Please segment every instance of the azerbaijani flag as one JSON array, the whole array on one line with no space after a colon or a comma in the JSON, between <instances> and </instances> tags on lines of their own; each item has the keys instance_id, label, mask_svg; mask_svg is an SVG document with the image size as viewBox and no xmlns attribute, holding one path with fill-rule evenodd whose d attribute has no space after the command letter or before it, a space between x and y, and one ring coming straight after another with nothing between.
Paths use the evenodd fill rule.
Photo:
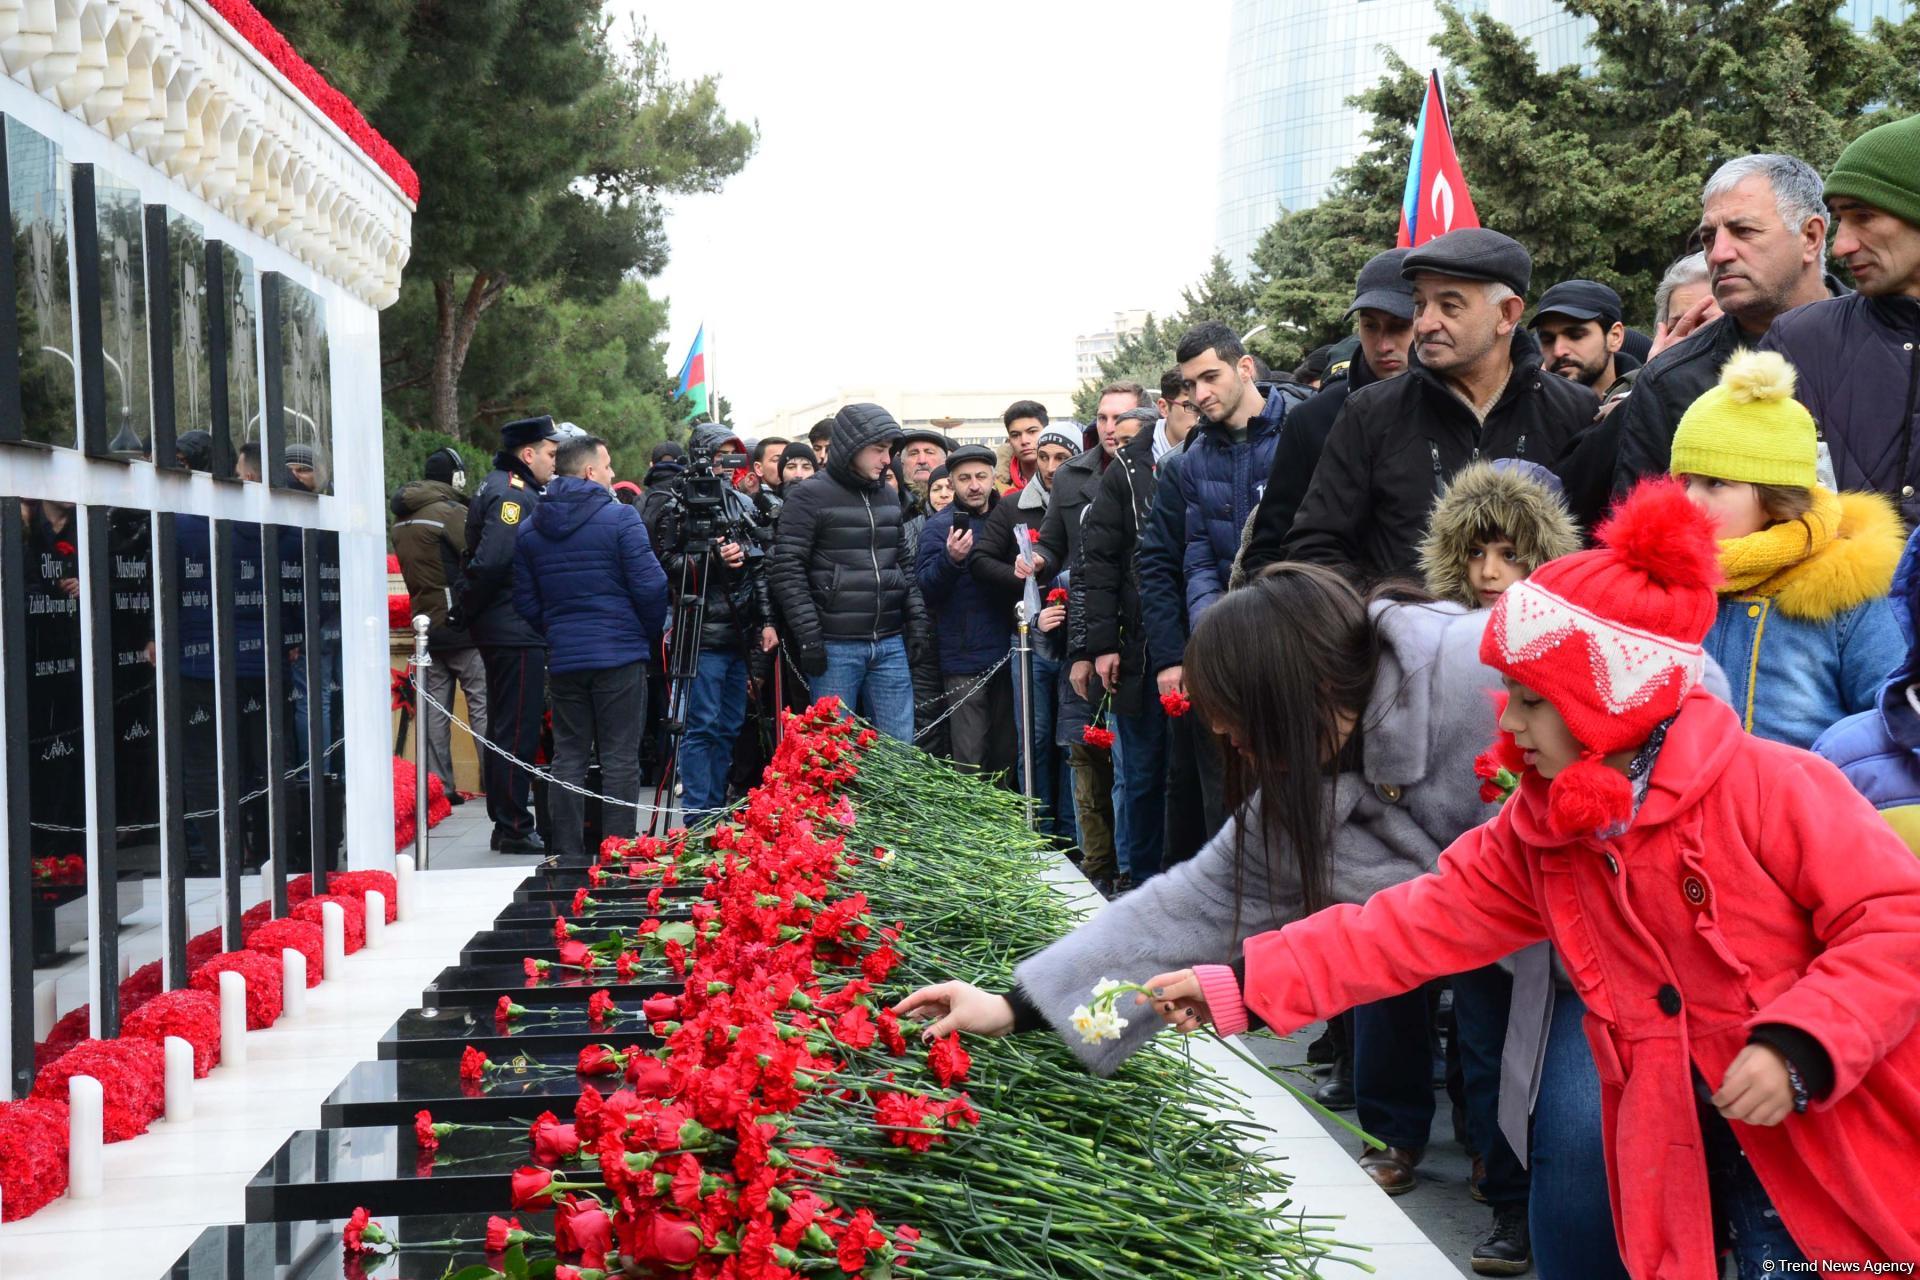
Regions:
<instances>
[{"instance_id":1,"label":"azerbaijani flag","mask_svg":"<svg viewBox=\"0 0 1920 1280\"><path fill-rule=\"evenodd\" d=\"M1404 190L1396 247L1416 247L1449 231L1480 226L1454 146L1438 73L1432 72L1419 119Z\"/></svg>"},{"instance_id":2,"label":"azerbaijani flag","mask_svg":"<svg viewBox=\"0 0 1920 1280\"><path fill-rule=\"evenodd\" d=\"M706 365L704 323L698 331L678 377L677 394L691 401L682 421L690 421L709 415L709 390Z\"/></svg>"}]
</instances>

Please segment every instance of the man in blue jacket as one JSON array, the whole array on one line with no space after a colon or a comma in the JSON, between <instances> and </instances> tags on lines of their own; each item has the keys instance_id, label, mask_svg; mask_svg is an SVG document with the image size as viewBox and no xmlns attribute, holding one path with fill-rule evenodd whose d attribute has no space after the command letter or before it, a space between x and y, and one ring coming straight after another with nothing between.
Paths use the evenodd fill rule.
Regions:
<instances>
[{"instance_id":1,"label":"man in blue jacket","mask_svg":"<svg viewBox=\"0 0 1920 1280\"><path fill-rule=\"evenodd\" d=\"M1218 322L1205 322L1186 331L1176 351L1183 382L1202 418L1178 475L1179 492L1186 508L1185 542L1182 558L1189 625L1197 624L1200 614L1226 591L1243 530L1265 489L1287 406L1298 401L1282 384L1263 398L1256 384L1254 362L1231 327Z\"/></svg>"},{"instance_id":2,"label":"man in blue jacket","mask_svg":"<svg viewBox=\"0 0 1920 1280\"><path fill-rule=\"evenodd\" d=\"M585 784L590 756L597 745L604 793L624 803L603 805L603 836L631 837L636 833L639 795L639 739L645 716L645 658L658 644L668 609L668 586L638 510L613 499L614 471L603 439L585 434L562 441L555 459L556 474L515 548L514 605L524 622L547 638L554 737L553 775L576 786ZM551 799L554 852L562 862L583 862L584 796L558 787Z\"/></svg>"},{"instance_id":3,"label":"man in blue jacket","mask_svg":"<svg viewBox=\"0 0 1920 1280\"><path fill-rule=\"evenodd\" d=\"M998 460L991 449L973 444L953 451L945 466L955 494L948 507L925 520L915 558L916 578L933 624L943 689L950 716L952 759L962 766L989 773L1010 773L1015 747L1012 684L1005 665L983 682L982 677L1008 656L1012 622L1005 598L985 582L976 581L969 561L974 548L973 525L983 526L999 499L993 479Z\"/></svg>"}]
</instances>

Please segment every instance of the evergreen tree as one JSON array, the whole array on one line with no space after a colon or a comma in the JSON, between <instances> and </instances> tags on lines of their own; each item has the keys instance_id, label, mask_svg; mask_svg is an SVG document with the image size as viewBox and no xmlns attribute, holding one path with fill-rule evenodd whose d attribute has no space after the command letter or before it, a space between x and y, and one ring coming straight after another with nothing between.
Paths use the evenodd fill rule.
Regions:
<instances>
[{"instance_id":1,"label":"evergreen tree","mask_svg":"<svg viewBox=\"0 0 1920 1280\"><path fill-rule=\"evenodd\" d=\"M1534 256L1534 295L1561 278L1586 277L1608 283L1622 295L1630 322L1650 330L1652 294L1668 262L1691 249L1705 179L1726 159L1756 151L1786 151L1825 170L1852 136L1920 108L1920 13L1860 36L1839 14L1840 0L1562 0L1568 12L1593 20L1588 67L1540 68L1531 45L1505 24L1443 4L1445 26L1433 42L1442 60L1454 138L1481 223L1518 238ZM1425 73L1391 57L1388 75L1353 101L1374 116L1367 149L1338 175L1328 198L1312 208L1285 214L1265 231L1252 257L1260 318L1270 325L1261 348L1277 366L1349 331L1343 317L1359 265L1394 241L1411 140L1425 90Z\"/></svg>"}]
</instances>

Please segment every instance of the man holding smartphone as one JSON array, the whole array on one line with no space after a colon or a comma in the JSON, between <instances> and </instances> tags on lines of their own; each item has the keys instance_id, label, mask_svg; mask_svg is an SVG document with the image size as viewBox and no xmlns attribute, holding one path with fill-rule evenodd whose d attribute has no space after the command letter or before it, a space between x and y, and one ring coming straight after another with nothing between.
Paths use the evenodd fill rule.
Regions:
<instances>
[{"instance_id":1,"label":"man holding smartphone","mask_svg":"<svg viewBox=\"0 0 1920 1280\"><path fill-rule=\"evenodd\" d=\"M942 683L949 710L953 760L962 766L989 773L1011 774L1015 746L1011 680L1004 664L1012 632L1005 598L974 578L970 564L974 549L974 524L984 521L1000 499L994 482L997 459L991 448L969 444L948 456L946 470L956 495L949 507L927 519L916 553L915 567L920 589L932 619Z\"/></svg>"}]
</instances>

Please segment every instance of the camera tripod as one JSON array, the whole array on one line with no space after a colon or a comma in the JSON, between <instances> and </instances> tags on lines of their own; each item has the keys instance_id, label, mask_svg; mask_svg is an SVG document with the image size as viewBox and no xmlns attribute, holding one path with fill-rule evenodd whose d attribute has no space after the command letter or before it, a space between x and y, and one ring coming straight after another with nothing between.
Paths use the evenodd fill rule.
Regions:
<instances>
[{"instance_id":1,"label":"camera tripod","mask_svg":"<svg viewBox=\"0 0 1920 1280\"><path fill-rule=\"evenodd\" d=\"M705 623L707 574L713 551L713 540L703 537L696 548L689 548L682 558L665 653L668 680L667 703L663 719L668 738L647 827L648 835L663 835L667 802L671 797L679 773L679 755L686 731L685 714L692 681L698 676L701 636Z\"/></svg>"}]
</instances>

